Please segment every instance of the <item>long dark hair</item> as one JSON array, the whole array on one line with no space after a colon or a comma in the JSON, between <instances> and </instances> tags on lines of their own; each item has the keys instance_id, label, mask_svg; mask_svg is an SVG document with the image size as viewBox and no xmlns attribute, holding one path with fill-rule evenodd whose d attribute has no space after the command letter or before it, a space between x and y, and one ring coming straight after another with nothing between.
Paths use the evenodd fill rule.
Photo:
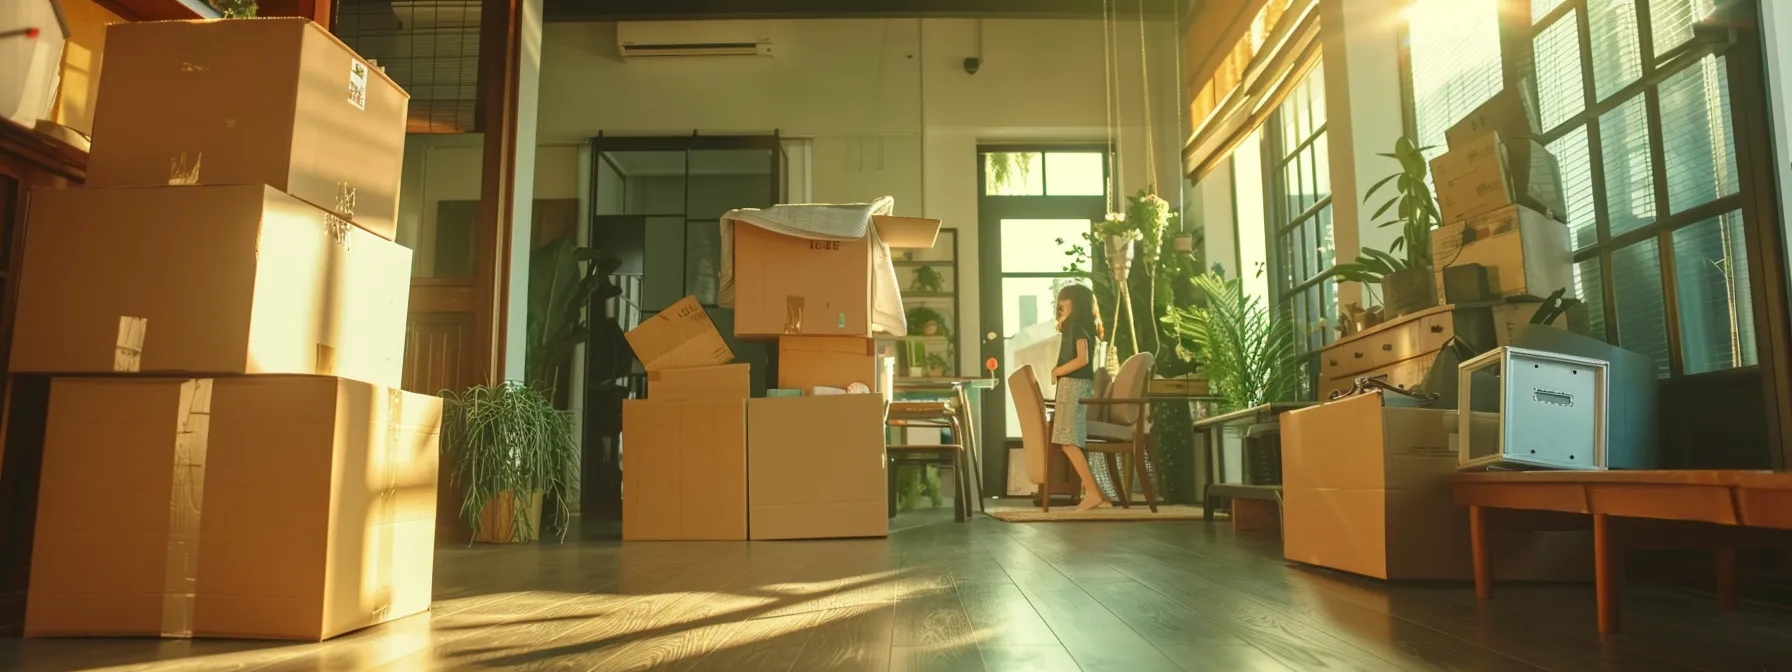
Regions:
<instances>
[{"instance_id":1,"label":"long dark hair","mask_svg":"<svg viewBox=\"0 0 1792 672\"><path fill-rule=\"evenodd\" d=\"M1088 286L1080 284L1069 284L1059 290L1056 297L1057 302L1070 301L1070 308L1067 315L1056 323L1059 333L1065 332L1066 323L1082 325L1098 339L1106 338L1102 322L1095 305L1094 295Z\"/></svg>"}]
</instances>

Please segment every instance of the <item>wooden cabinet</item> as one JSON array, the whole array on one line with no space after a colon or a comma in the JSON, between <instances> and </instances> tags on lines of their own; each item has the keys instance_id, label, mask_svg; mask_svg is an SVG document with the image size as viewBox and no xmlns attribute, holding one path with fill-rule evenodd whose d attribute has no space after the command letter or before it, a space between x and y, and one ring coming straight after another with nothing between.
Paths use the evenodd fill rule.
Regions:
<instances>
[{"instance_id":1,"label":"wooden cabinet","mask_svg":"<svg viewBox=\"0 0 1792 672\"><path fill-rule=\"evenodd\" d=\"M1497 345L1492 313L1487 303L1471 306L1441 306L1398 318L1358 333L1321 349L1318 399L1326 399L1334 390L1349 390L1356 378L1376 378L1402 389L1411 389L1422 384L1429 373L1437 354L1454 338L1460 338L1479 349L1488 349Z\"/></svg>"},{"instance_id":2,"label":"wooden cabinet","mask_svg":"<svg viewBox=\"0 0 1792 672\"><path fill-rule=\"evenodd\" d=\"M0 637L18 636L22 629L41 452L41 426L43 395L22 392L42 387L40 379L16 380L8 373L0 390L0 408L5 408L5 418L0 420L0 429L6 436L0 456ZM86 154L0 118L0 298L0 370L6 370L12 336L22 252L27 229L27 203L32 190L63 188L80 184L85 178ZM38 418L37 422L12 422L12 418Z\"/></svg>"}]
</instances>

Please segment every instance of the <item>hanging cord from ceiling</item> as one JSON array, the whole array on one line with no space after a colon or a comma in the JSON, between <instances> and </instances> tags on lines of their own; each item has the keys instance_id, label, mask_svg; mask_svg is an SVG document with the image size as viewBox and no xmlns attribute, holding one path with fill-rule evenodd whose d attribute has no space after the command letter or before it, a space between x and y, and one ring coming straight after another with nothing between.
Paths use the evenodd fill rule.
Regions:
<instances>
[{"instance_id":1,"label":"hanging cord from ceiling","mask_svg":"<svg viewBox=\"0 0 1792 672\"><path fill-rule=\"evenodd\" d=\"M1119 203L1120 186L1123 182L1122 164L1119 159L1121 138L1119 115L1119 97L1116 28L1117 0L1103 0L1102 7L1104 104L1106 118L1106 159L1109 163L1107 197L1108 213L1120 212Z\"/></svg>"},{"instance_id":2,"label":"hanging cord from ceiling","mask_svg":"<svg viewBox=\"0 0 1792 672\"><path fill-rule=\"evenodd\" d=\"M1148 51L1145 0L1138 0L1138 17L1140 48L1141 87L1143 103L1143 112L1147 183L1154 190L1157 184L1153 127L1152 104L1148 63Z\"/></svg>"}]
</instances>

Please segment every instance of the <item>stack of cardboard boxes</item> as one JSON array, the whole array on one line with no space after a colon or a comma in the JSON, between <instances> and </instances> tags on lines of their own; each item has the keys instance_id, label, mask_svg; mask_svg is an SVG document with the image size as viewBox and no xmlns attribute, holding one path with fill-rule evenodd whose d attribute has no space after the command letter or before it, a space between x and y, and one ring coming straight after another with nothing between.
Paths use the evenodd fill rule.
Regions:
<instances>
[{"instance_id":1,"label":"stack of cardboard boxes","mask_svg":"<svg viewBox=\"0 0 1792 672\"><path fill-rule=\"evenodd\" d=\"M1330 390L1348 389L1355 377L1379 377L1408 390L1427 380L1435 356L1453 336L1479 342L1465 331L1462 304L1544 297L1561 288L1573 296L1571 252L1559 171L1555 160L1537 140L1532 105L1510 89L1494 97L1446 132L1449 151L1431 162L1442 225L1431 233L1436 285L1444 306L1412 315L1328 347L1322 366ZM1279 416L1283 438L1284 553L1288 559L1385 579L1470 579L1467 512L1454 504L1447 476L1456 472L1459 458L1450 441L1455 411L1425 407L1397 393L1358 394ZM1503 579L1576 580L1588 577L1590 541L1584 532L1511 530L1494 541L1495 573ZM1496 339L1505 344L1504 322L1529 320L1535 301L1494 307Z\"/></svg>"},{"instance_id":2,"label":"stack of cardboard boxes","mask_svg":"<svg viewBox=\"0 0 1792 672\"><path fill-rule=\"evenodd\" d=\"M1546 297L1560 288L1573 297L1572 256L1561 177L1556 160L1536 138L1535 113L1523 96L1508 88L1446 131L1449 151L1431 162L1442 225L1431 234L1435 281L1443 305L1505 297Z\"/></svg>"},{"instance_id":3,"label":"stack of cardboard boxes","mask_svg":"<svg viewBox=\"0 0 1792 672\"><path fill-rule=\"evenodd\" d=\"M110 27L87 188L33 193L10 368L51 377L26 622L28 635L208 636L318 640L428 609L430 598L441 400L400 391L411 252L392 241L408 96L316 24L294 18L241 21L130 23Z\"/></svg>"},{"instance_id":4,"label":"stack of cardboard boxes","mask_svg":"<svg viewBox=\"0 0 1792 672\"><path fill-rule=\"evenodd\" d=\"M624 540L762 540L884 536L888 534L883 421L887 389L872 335L872 276L875 256L871 240L813 240L774 233L747 223L735 222L735 336L743 340L777 340L777 387L764 398L750 398L747 365L737 364L701 306L690 296L628 333L628 340L648 372L648 399L624 402ZM883 243L893 247L931 247L940 221L879 216L873 222Z\"/></svg>"}]
</instances>

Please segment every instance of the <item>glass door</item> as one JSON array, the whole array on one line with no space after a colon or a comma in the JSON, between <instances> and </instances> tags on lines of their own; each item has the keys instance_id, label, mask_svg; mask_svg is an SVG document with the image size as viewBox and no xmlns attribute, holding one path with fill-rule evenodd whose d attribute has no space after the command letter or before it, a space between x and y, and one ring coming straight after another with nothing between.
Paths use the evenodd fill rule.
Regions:
<instances>
[{"instance_id":1,"label":"glass door","mask_svg":"<svg viewBox=\"0 0 1792 672\"><path fill-rule=\"evenodd\" d=\"M1003 381L1021 367L1030 364L1047 399L1055 392L1049 371L1055 367L1059 341L1055 326L1057 290L1069 283L1088 283L1092 251L1086 237L1106 213L1107 155L1098 148L1023 148L1003 147L980 150L980 193L979 208L982 359L996 362L994 373ZM1003 446L1004 450L985 450L984 491L1018 495L1031 494L1034 486L1027 481L1024 458L1019 455L1019 424L1010 391L984 396L984 446Z\"/></svg>"}]
</instances>

